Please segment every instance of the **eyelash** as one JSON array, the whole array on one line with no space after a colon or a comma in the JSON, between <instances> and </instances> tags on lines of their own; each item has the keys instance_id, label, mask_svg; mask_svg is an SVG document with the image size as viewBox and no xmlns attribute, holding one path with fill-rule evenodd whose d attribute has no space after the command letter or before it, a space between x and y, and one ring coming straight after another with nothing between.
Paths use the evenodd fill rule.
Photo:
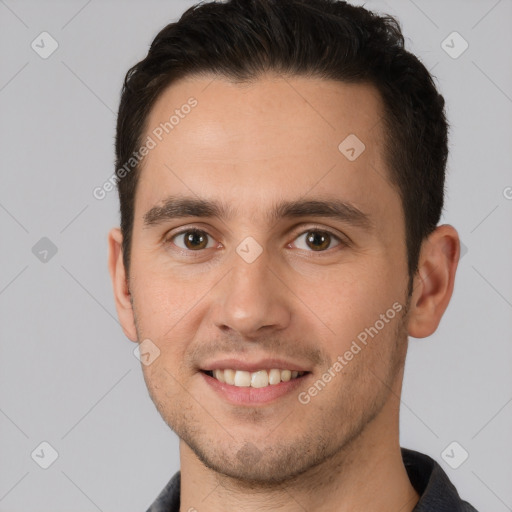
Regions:
<instances>
[{"instance_id":1,"label":"eyelash","mask_svg":"<svg viewBox=\"0 0 512 512\"><path fill-rule=\"evenodd\" d=\"M298 249L312 253L325 253L334 249L337 247L349 246L349 242L331 231L320 226L312 226L307 229L295 234L293 241L294 241L301 236L314 232L319 232L323 234L326 234L338 242L334 247L329 247L328 249L317 251L302 249ZM179 236L188 233L201 233L215 240L206 230L195 228L186 228L165 238L164 243L166 245L174 244L173 240ZM195 251L177 246L178 250L183 253L190 254L196 253L200 256L206 250L211 248L200 249Z\"/></svg>"}]
</instances>

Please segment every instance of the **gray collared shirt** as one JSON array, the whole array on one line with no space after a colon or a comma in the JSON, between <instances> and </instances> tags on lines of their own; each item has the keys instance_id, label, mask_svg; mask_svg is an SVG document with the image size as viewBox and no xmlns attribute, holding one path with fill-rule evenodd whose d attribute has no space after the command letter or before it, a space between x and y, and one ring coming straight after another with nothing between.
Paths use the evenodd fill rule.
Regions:
<instances>
[{"instance_id":1,"label":"gray collared shirt","mask_svg":"<svg viewBox=\"0 0 512 512\"><path fill-rule=\"evenodd\" d=\"M412 512L478 512L475 508L459 497L456 489L449 479L447 475L437 462L425 454L401 447L403 461L412 485L420 496L420 500ZM180 483L181 475L179 470L174 475L150 507L147 512L180 512Z\"/></svg>"}]
</instances>

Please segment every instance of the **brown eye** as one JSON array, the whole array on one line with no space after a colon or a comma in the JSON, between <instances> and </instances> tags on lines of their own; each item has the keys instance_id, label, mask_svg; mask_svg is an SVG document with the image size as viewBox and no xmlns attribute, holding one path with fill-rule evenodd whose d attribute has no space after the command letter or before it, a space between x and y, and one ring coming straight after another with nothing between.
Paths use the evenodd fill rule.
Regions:
<instances>
[{"instance_id":1,"label":"brown eye","mask_svg":"<svg viewBox=\"0 0 512 512\"><path fill-rule=\"evenodd\" d=\"M333 247L331 244L334 240L336 242L334 246L339 245L340 242L338 237L327 231L315 230L310 230L298 236L295 242L295 244L299 249L310 250L317 252L324 251L329 248ZM303 238L304 242L296 243Z\"/></svg>"},{"instance_id":2,"label":"brown eye","mask_svg":"<svg viewBox=\"0 0 512 512\"><path fill-rule=\"evenodd\" d=\"M179 247L186 250L196 251L208 248L213 246L213 241L209 246L209 236L206 232L199 230L187 230L179 233L171 237L171 240Z\"/></svg>"}]
</instances>

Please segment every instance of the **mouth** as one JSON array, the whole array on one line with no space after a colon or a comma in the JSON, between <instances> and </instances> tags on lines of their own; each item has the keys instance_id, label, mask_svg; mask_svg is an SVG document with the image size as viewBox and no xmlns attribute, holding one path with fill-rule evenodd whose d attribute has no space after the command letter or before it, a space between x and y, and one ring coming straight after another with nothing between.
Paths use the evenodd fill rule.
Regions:
<instances>
[{"instance_id":1,"label":"mouth","mask_svg":"<svg viewBox=\"0 0 512 512\"><path fill-rule=\"evenodd\" d=\"M263 369L251 372L243 370L231 369L200 370L201 372L221 383L242 388L263 388L276 386L284 382L300 379L312 372L306 371L300 371L285 369L274 368L269 370Z\"/></svg>"}]
</instances>

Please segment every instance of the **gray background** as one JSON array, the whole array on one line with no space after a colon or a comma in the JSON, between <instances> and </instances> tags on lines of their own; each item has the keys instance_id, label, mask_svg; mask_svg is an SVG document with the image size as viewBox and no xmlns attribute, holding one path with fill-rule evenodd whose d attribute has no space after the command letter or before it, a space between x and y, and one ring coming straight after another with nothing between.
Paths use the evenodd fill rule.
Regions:
<instances>
[{"instance_id":1,"label":"gray background","mask_svg":"<svg viewBox=\"0 0 512 512\"><path fill-rule=\"evenodd\" d=\"M127 69L144 56L153 37L164 25L178 17L193 1L46 1L0 0L0 136L1 154L0 223L2 243L0 281L1 348L0 365L0 511L144 511L179 466L177 437L168 429L148 397L134 345L125 338L117 321L107 267L107 231L118 222L118 205L115 191L99 202L91 193L113 173L115 117L122 80ZM397 15L401 20L409 49L418 54L435 76L447 102L451 132L446 211L443 220L456 226L467 251L460 262L453 299L436 334L424 340L411 339L404 385L400 444L426 453L438 460L465 499L482 511L512 511L512 268L512 197L511 148L512 136L511 1L402 1L365 3L368 7ZM60 46L48 59L42 59L30 46L43 30L49 32ZM470 454L458 469L452 469L440 454L455 440ZM469 48L455 60L440 45L455 30L469 43ZM35 463L50 455L30 458L42 441L48 441L60 455L47 470ZM58 248L42 261L41 245L31 250L45 236ZM448 40L453 52L461 48L459 40Z\"/></svg>"}]
</instances>

